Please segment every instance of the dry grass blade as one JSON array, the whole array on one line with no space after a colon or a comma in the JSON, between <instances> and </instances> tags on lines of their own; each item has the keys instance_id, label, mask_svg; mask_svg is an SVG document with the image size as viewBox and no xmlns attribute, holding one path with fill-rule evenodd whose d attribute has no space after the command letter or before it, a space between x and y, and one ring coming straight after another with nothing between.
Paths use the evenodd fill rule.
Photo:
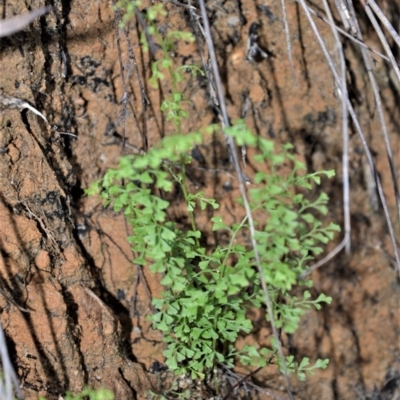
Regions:
<instances>
[{"instance_id":1,"label":"dry grass blade","mask_svg":"<svg viewBox=\"0 0 400 400\"><path fill-rule=\"evenodd\" d=\"M399 46L400 48L400 37L388 20L385 15L375 1L376 0L368 0L366 5L364 6L370 6L374 12L388 31L395 41L398 47Z\"/></svg>"},{"instance_id":2,"label":"dry grass blade","mask_svg":"<svg viewBox=\"0 0 400 400\"><path fill-rule=\"evenodd\" d=\"M287 19L285 0L281 0L281 3L283 20L285 35L289 61L290 65L291 73L294 85L295 86L297 86L297 82L293 63L292 54L292 50L290 38L290 33L288 24Z\"/></svg>"},{"instance_id":3,"label":"dry grass blade","mask_svg":"<svg viewBox=\"0 0 400 400\"><path fill-rule=\"evenodd\" d=\"M29 13L19 15L15 17L0 21L0 38L3 37L8 36L19 31L23 29L37 18L45 14L50 11L50 7L41 7Z\"/></svg>"},{"instance_id":4,"label":"dry grass blade","mask_svg":"<svg viewBox=\"0 0 400 400\"><path fill-rule=\"evenodd\" d=\"M348 96L347 85L346 80L347 72L344 54L342 45L336 28L333 19L327 0L323 0L324 7L330 24L337 48L341 74L341 84L342 92L340 93L342 105L342 135L343 141L342 162L343 184L343 198L344 220L344 231L345 233L344 238L346 253L350 254L351 236L350 201L349 165L349 145L348 122L347 100Z\"/></svg>"},{"instance_id":5,"label":"dry grass blade","mask_svg":"<svg viewBox=\"0 0 400 400\"><path fill-rule=\"evenodd\" d=\"M350 34L336 25L335 24L335 29L342 35L346 37L361 47L368 50L373 53L387 61L390 62L390 60L387 56L365 44L363 41L358 38L354 37ZM331 26L331 22L321 14L309 7L307 8L310 12L321 20ZM296 0L297 3L299 3L299 0Z\"/></svg>"},{"instance_id":6,"label":"dry grass blade","mask_svg":"<svg viewBox=\"0 0 400 400\"><path fill-rule=\"evenodd\" d=\"M116 6L116 1L114 0L114 11L115 15L114 22L114 26L116 38L117 50L119 66L120 70L123 93L121 101L122 109L117 123L121 125L122 133L122 155L126 154L125 153L125 145L126 123L127 107L129 96L127 90L127 83L126 85L127 78L125 75L125 70L122 58L122 54L120 40L120 32L119 25L122 19L120 10ZM128 68L128 75L130 72Z\"/></svg>"},{"instance_id":7,"label":"dry grass blade","mask_svg":"<svg viewBox=\"0 0 400 400\"><path fill-rule=\"evenodd\" d=\"M255 231L254 222L247 196L242 172L239 164L239 160L235 144L233 137L229 136L227 140L230 152L231 159L238 179L240 192L246 212L246 216L249 224L249 228L253 250L258 272L260 277L260 281L263 291L267 308L268 314L276 343L282 367L284 373L287 392L291 400L294 399L291 391L286 364L281 342L274 321L275 320L273 312L272 304L263 269L262 269L260 257L257 247L257 243L255 237ZM203 25L206 36L207 45L211 61L213 73L221 111L224 127L230 126L220 75L213 43L204 0L199 1L203 21Z\"/></svg>"},{"instance_id":8,"label":"dry grass blade","mask_svg":"<svg viewBox=\"0 0 400 400\"><path fill-rule=\"evenodd\" d=\"M365 6L365 10L381 42L390 61L399 82L400 84L400 69L398 65L394 56L393 55L389 45L383 32L379 25L379 24L367 3Z\"/></svg>"}]
</instances>

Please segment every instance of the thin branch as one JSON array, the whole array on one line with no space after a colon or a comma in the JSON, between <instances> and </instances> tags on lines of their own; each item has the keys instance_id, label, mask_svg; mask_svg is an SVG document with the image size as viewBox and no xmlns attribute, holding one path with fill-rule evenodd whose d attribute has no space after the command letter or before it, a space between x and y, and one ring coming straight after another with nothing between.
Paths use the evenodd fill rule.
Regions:
<instances>
[{"instance_id":1,"label":"thin branch","mask_svg":"<svg viewBox=\"0 0 400 400\"><path fill-rule=\"evenodd\" d=\"M215 86L213 82L213 79L211 71L210 64L206 63L202 47L202 44L200 40L199 35L196 28L197 27L203 36L206 41L206 35L204 29L199 20L201 18L196 14L195 9L191 4L191 0L188 0L189 4L191 8L189 10L191 26L195 36L197 44L198 44L198 48L202 63L204 72L206 76L209 89L209 94L212 106L214 110L219 110L219 104L215 90Z\"/></svg>"},{"instance_id":2,"label":"thin branch","mask_svg":"<svg viewBox=\"0 0 400 400\"><path fill-rule=\"evenodd\" d=\"M260 280L264 295L270 321L284 374L287 392L291 400L293 400L293 396L291 392L287 369L280 339L274 321L273 310L268 288L267 287L264 272L262 268L260 257L257 247L257 243L255 237L255 233L254 222L247 196L244 181L239 164L239 161L233 137L229 136L227 139L230 150L231 157L235 171L238 177L239 187L249 224L249 227L254 255L258 271L260 276ZM217 62L205 5L204 0L199 0L200 7L203 20L203 26L206 33L206 39L209 52L217 90L223 122L225 128L230 126L219 70Z\"/></svg>"},{"instance_id":3,"label":"thin branch","mask_svg":"<svg viewBox=\"0 0 400 400\"><path fill-rule=\"evenodd\" d=\"M271 397L275 400L284 400L281 396L276 394L269 390L265 388L263 388L251 382L247 381L246 383L245 381L246 386L249 386L259 392L265 393L266 394ZM227 366L223 364L219 364L226 373L226 374L228 378L232 378L237 381L241 381L244 377L231 371ZM273 390L277 390L279 389L275 389Z\"/></svg>"},{"instance_id":4,"label":"thin branch","mask_svg":"<svg viewBox=\"0 0 400 400\"><path fill-rule=\"evenodd\" d=\"M127 140L126 137L126 122L127 106L129 102L129 97L127 89L127 82L133 67L129 62L124 67L122 59L122 53L120 43L120 29L121 15L120 11L116 5L116 0L113 0L115 16L114 21L118 53L123 93L121 101L122 105L122 110L118 121L122 123L122 136L121 140L122 146L122 155L125 154ZM146 117L147 113L147 107L150 103L146 95L141 77L131 43L128 36L127 30L123 27L121 29L127 41L128 52L129 60L133 61L134 66L138 81L141 95L143 116L144 120L144 128L143 133L138 124L138 128L142 138L142 143L143 147L142 152L146 151L148 147L147 134L147 121ZM137 269L136 282L136 287L141 279L146 293L149 299L150 303L152 298L147 283L140 266L136 265ZM147 31L147 27L141 14L135 6L135 14L146 33L146 36L149 41L149 48L151 49L152 40ZM124 218L125 231L127 236L129 235L129 229L127 220ZM133 260L136 257L130 248ZM151 304L150 307L154 313L154 308ZM127 69L127 75L123 72Z\"/></svg>"},{"instance_id":5,"label":"thin branch","mask_svg":"<svg viewBox=\"0 0 400 400\"><path fill-rule=\"evenodd\" d=\"M262 368L263 367L258 367L257 369L251 372L238 381L235 385L233 385L227 394L222 400L228 400L230 395L237 390L250 378L259 372Z\"/></svg>"},{"instance_id":6,"label":"thin branch","mask_svg":"<svg viewBox=\"0 0 400 400\"><path fill-rule=\"evenodd\" d=\"M140 11L136 6L134 10L137 19L143 30L145 34L146 39L150 53L153 57L154 58L156 57L156 53L160 50L160 47L153 41L152 37L149 32L148 29L145 19Z\"/></svg>"},{"instance_id":7,"label":"thin branch","mask_svg":"<svg viewBox=\"0 0 400 400\"><path fill-rule=\"evenodd\" d=\"M126 119L127 109L128 97L125 74L124 70L125 70L122 59L122 55L120 41L120 33L119 24L121 21L121 14L119 9L116 5L116 0L113 0L115 18L114 19L114 25L116 38L118 58L120 68L121 80L122 84L123 94L121 101L122 105L122 110L118 119L122 126L122 135L123 139L122 144L122 156L125 152L125 145L126 123L125 125Z\"/></svg>"},{"instance_id":8,"label":"thin branch","mask_svg":"<svg viewBox=\"0 0 400 400\"><path fill-rule=\"evenodd\" d=\"M144 151L147 151L148 147L147 128L147 107L150 103L145 91L143 82L140 73L137 62L136 57L133 51L132 45L127 32L126 28L123 28L123 32L125 36L127 43L129 59L132 60L137 78L139 86L141 98L142 106L143 131L138 127L141 135L142 141L142 146Z\"/></svg>"}]
</instances>

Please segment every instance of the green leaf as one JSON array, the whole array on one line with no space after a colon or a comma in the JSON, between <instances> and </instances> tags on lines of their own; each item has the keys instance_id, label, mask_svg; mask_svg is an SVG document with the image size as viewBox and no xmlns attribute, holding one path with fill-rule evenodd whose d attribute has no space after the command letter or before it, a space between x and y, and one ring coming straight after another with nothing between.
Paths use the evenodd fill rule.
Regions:
<instances>
[{"instance_id":1,"label":"green leaf","mask_svg":"<svg viewBox=\"0 0 400 400\"><path fill-rule=\"evenodd\" d=\"M220 216L216 216L211 218L211 222L213 222L212 230L214 231L222 229L225 229L230 230L230 228L225 224Z\"/></svg>"},{"instance_id":2,"label":"green leaf","mask_svg":"<svg viewBox=\"0 0 400 400\"><path fill-rule=\"evenodd\" d=\"M315 217L311 214L307 213L306 214L302 214L301 217L304 221L310 224L311 224L315 221Z\"/></svg>"},{"instance_id":3,"label":"green leaf","mask_svg":"<svg viewBox=\"0 0 400 400\"><path fill-rule=\"evenodd\" d=\"M305 368L306 367L310 364L309 362L309 358L305 357L304 357L301 362L299 366L299 368L300 370Z\"/></svg>"},{"instance_id":4,"label":"green leaf","mask_svg":"<svg viewBox=\"0 0 400 400\"><path fill-rule=\"evenodd\" d=\"M316 362L315 366L312 368L315 369L317 368L326 369L329 364L329 359L318 359Z\"/></svg>"},{"instance_id":5,"label":"green leaf","mask_svg":"<svg viewBox=\"0 0 400 400\"><path fill-rule=\"evenodd\" d=\"M307 299L311 298L311 294L310 292L306 290L303 294L303 300L307 300Z\"/></svg>"},{"instance_id":6,"label":"green leaf","mask_svg":"<svg viewBox=\"0 0 400 400\"><path fill-rule=\"evenodd\" d=\"M332 297L326 296L325 294L321 293L315 301L315 302L320 303L324 303L322 302L329 304L331 304L332 300Z\"/></svg>"}]
</instances>

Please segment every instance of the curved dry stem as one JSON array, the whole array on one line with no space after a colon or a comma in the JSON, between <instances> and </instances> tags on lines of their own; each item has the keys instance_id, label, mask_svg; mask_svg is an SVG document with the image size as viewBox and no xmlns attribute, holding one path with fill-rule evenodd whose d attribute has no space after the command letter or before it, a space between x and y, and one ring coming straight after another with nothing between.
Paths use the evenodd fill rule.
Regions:
<instances>
[{"instance_id":1,"label":"curved dry stem","mask_svg":"<svg viewBox=\"0 0 400 400\"><path fill-rule=\"evenodd\" d=\"M239 187L249 225L251 240L257 267L260 277L260 281L263 291L270 321L284 373L287 392L291 400L294 399L291 392L286 363L279 335L275 325L272 304L268 288L266 283L265 276L263 271L255 237L255 233L254 222L247 196L243 177L235 144L233 137L229 136L227 140L230 152L231 159L239 182ZM229 127L230 125L218 66L207 15L204 0L199 0L200 7L203 20L203 25L206 36L207 45L210 56L219 102L224 127Z\"/></svg>"},{"instance_id":2,"label":"curved dry stem","mask_svg":"<svg viewBox=\"0 0 400 400\"><path fill-rule=\"evenodd\" d=\"M347 241L348 243L349 238L345 235L345 236L341 243L332 251L325 257L310 267L307 271L300 275L300 279L304 279L304 278L315 270L319 268L327 263L343 250L343 248L345 248Z\"/></svg>"}]
</instances>

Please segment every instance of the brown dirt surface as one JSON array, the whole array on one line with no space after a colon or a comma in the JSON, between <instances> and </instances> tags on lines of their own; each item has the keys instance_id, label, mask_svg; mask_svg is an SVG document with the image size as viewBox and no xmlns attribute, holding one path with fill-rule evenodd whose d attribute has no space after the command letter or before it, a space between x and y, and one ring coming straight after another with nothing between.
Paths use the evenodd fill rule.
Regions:
<instances>
[{"instance_id":1,"label":"brown dirt surface","mask_svg":"<svg viewBox=\"0 0 400 400\"><path fill-rule=\"evenodd\" d=\"M113 12L108 2L66 1L48 1L54 10L18 34L0 40L0 94L25 100L46 116L51 126L29 111L1 107L0 113L0 184L0 321L6 334L11 356L27 400L43 397L56 400L68 390L78 392L85 386L111 388L118 400L146 398L146 391L165 389L164 375L156 368L164 363L162 334L152 329L146 317L152 313L151 298L163 292L160 278L134 264L134 256L126 239L128 232L123 216L103 208L98 198L84 196L84 189L119 162L124 134L126 139L125 153L141 148L144 129L150 146L174 130L159 111L164 89L149 88L150 60L139 44L140 24L131 24L128 34L150 104L143 107L134 59L130 59L125 35L119 30L123 64L128 74L129 103L125 115L121 115L122 83ZM333 297L333 303L319 312L307 312L296 335L282 337L285 348L297 357L330 358L329 368L302 382L291 380L296 400L400 399L400 347L399 282L382 208L376 208L367 186L370 178L360 140L355 132L350 133L350 154L352 246L351 256L341 255L313 273L313 295L322 292ZM280 143L292 142L297 157L305 162L309 170L336 169L336 177L320 186L331 198L327 220L342 224L341 127L341 108L332 76L298 3L287 1L297 87L293 84L281 20L281 3L263 0L207 1L230 117L235 120L244 116L247 124L257 134ZM351 100L364 129L378 169L394 221L396 216L392 184L375 106L358 49L347 41L345 46ZM222 204L218 212L228 223L240 220L240 211L234 200L239 194L224 142L212 137L198 149L204 157L195 162L188 175L193 189L200 187ZM387 64L377 59L375 74L379 83L397 170L400 174L400 141L399 94ZM190 117L182 127L188 132L218 121L210 106L207 82L189 76L184 92ZM249 387L253 399L287 398L283 378L267 367L252 378L265 392ZM159 29L190 30L189 18L183 7L167 3L168 18L159 21ZM239 342L270 344L271 331L261 311L252 311L253 333ZM259 23L259 43L269 56L258 63L245 60L250 25ZM0 4L2 16L13 16L44 5L41 0L9 0ZM196 44L179 43L173 55L177 63L202 65ZM227 240L210 234L210 213L199 213L195 218L210 247ZM331 53L336 47L328 26L316 21ZM178 221L184 217L180 198L175 199L171 208ZM372 47L380 47L375 34L369 32L365 41ZM257 169L250 161L244 172L251 178ZM326 254L340 242L340 235L326 248ZM388 2L382 2L392 16L397 12ZM245 375L251 371L238 365L235 372ZM399 238L400 227L394 227Z\"/></svg>"}]
</instances>

